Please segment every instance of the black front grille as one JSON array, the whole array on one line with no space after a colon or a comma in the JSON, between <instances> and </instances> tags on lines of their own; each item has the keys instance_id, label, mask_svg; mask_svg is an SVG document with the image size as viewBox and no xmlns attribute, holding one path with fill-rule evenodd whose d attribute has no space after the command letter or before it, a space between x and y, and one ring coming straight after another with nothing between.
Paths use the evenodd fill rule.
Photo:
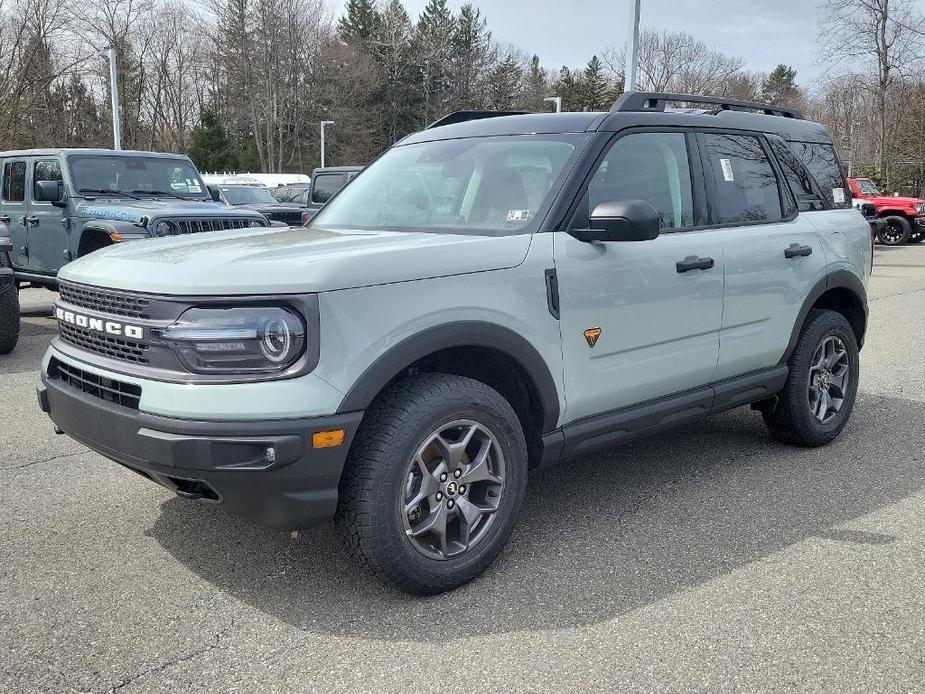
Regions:
<instances>
[{"instance_id":1,"label":"black front grille","mask_svg":"<svg viewBox=\"0 0 925 694\"><path fill-rule=\"evenodd\" d=\"M138 364L148 364L149 360L147 355L148 345L137 341L103 335L67 323L59 322L60 337L63 341L81 349L111 358Z\"/></svg>"},{"instance_id":2,"label":"black front grille","mask_svg":"<svg viewBox=\"0 0 925 694\"><path fill-rule=\"evenodd\" d=\"M172 219L168 220L174 222L180 234L185 234L212 231L235 229L249 228L255 219L251 217L237 218L239 217L201 218L192 218Z\"/></svg>"},{"instance_id":3,"label":"black front grille","mask_svg":"<svg viewBox=\"0 0 925 694\"><path fill-rule=\"evenodd\" d=\"M302 211L298 209L294 209L291 211L275 211L268 214L269 217L273 220L283 222L289 224L301 224L301 219Z\"/></svg>"},{"instance_id":4,"label":"black front grille","mask_svg":"<svg viewBox=\"0 0 925 694\"><path fill-rule=\"evenodd\" d=\"M105 290L92 289L61 282L59 286L59 293L61 300L71 305L107 314L143 319L148 319L147 308L150 300L144 298L117 293Z\"/></svg>"},{"instance_id":5,"label":"black front grille","mask_svg":"<svg viewBox=\"0 0 925 694\"><path fill-rule=\"evenodd\" d=\"M136 410L138 409L142 391L140 386L97 375L70 365L53 358L49 365L48 373L51 378L59 380L66 385L103 400Z\"/></svg>"}]
</instances>

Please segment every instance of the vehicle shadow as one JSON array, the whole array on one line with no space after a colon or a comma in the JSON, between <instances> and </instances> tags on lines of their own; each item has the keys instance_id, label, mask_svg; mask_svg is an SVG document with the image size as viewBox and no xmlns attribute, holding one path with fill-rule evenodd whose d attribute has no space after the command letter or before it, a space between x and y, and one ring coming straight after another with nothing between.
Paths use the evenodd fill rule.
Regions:
<instances>
[{"instance_id":1,"label":"vehicle shadow","mask_svg":"<svg viewBox=\"0 0 925 694\"><path fill-rule=\"evenodd\" d=\"M720 576L811 537L841 542L890 543L892 537L832 528L901 499L923 488L925 430L919 425L925 415L925 403L875 396L860 397L852 422L837 442L823 449L808 450L783 446L770 439L758 415L744 408L674 432L585 457L533 475L523 513L505 554L483 577L450 594L424 599L410 597L382 586L358 570L341 552L333 527L318 527L293 540L288 534L263 529L177 498L166 502L149 534L185 566L223 591L277 619L309 632L390 640L439 642L481 634L562 628L608 620ZM877 424L885 420L895 424L890 430L905 432L899 442Z\"/></svg>"}]
</instances>

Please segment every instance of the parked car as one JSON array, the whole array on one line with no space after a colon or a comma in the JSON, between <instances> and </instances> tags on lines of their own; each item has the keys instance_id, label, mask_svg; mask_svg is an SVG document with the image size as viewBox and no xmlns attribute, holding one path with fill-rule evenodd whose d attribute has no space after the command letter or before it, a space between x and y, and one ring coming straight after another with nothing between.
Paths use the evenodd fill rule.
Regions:
<instances>
[{"instance_id":1,"label":"parked car","mask_svg":"<svg viewBox=\"0 0 925 694\"><path fill-rule=\"evenodd\" d=\"M308 202L308 193L311 187L311 181L301 183L284 185L271 190L273 196L279 203L294 203L303 206L307 206Z\"/></svg>"},{"instance_id":2,"label":"parked car","mask_svg":"<svg viewBox=\"0 0 925 694\"><path fill-rule=\"evenodd\" d=\"M36 149L0 153L0 223L8 224L14 244L10 255L17 282L56 288L58 271L69 262L103 247L124 241L233 228L265 227L269 223L261 214L247 210L232 210L211 201L194 165L187 156L149 152L73 149Z\"/></svg>"},{"instance_id":3,"label":"parked car","mask_svg":"<svg viewBox=\"0 0 925 694\"><path fill-rule=\"evenodd\" d=\"M853 197L872 203L876 207L878 217L884 220L884 224L878 233L878 240L885 245L899 245L907 242L918 243L925 239L925 200L915 198L883 195L870 178L847 178Z\"/></svg>"},{"instance_id":4,"label":"parked car","mask_svg":"<svg viewBox=\"0 0 925 694\"><path fill-rule=\"evenodd\" d=\"M531 470L745 404L760 412L774 438L798 446L823 446L839 436L855 405L873 247L868 224L850 205L830 134L791 109L721 98L629 92L607 113L548 113L467 120L464 113L403 139L362 172L320 211L309 228L222 233L208 240L164 239L151 245L108 249L65 267L57 312L60 334L49 346L38 399L57 427L91 448L175 492L272 526L296 529L334 517L350 552L382 579L413 593L443 592L477 577L499 555L517 520ZM824 184L800 162L806 154L829 161ZM674 101L698 102L711 109L670 111ZM111 333L120 335L118 348L100 342Z\"/></svg>"},{"instance_id":5,"label":"parked car","mask_svg":"<svg viewBox=\"0 0 925 694\"><path fill-rule=\"evenodd\" d=\"M20 330L20 309L18 295L18 289L14 278L14 274L8 253L12 250L12 241L7 228L4 224L0 223L0 354L6 354L12 352L18 341Z\"/></svg>"},{"instance_id":6,"label":"parked car","mask_svg":"<svg viewBox=\"0 0 925 694\"><path fill-rule=\"evenodd\" d=\"M208 186L212 199L239 209L252 210L261 214L272 222L277 222L286 225L301 225L303 206L296 204L284 204L278 202L267 188L258 186L232 185L213 186Z\"/></svg>"},{"instance_id":7,"label":"parked car","mask_svg":"<svg viewBox=\"0 0 925 694\"><path fill-rule=\"evenodd\" d=\"M307 208L302 213L301 220L303 224L308 224L317 211L335 195L364 168L360 166L342 166L338 167L317 168L313 171L310 189L302 193L298 201Z\"/></svg>"}]
</instances>

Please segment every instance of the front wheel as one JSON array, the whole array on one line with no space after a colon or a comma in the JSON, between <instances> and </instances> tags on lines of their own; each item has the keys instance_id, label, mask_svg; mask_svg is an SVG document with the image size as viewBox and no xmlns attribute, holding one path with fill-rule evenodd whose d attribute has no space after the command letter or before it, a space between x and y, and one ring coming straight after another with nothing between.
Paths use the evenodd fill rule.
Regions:
<instances>
[{"instance_id":1,"label":"front wheel","mask_svg":"<svg viewBox=\"0 0 925 694\"><path fill-rule=\"evenodd\" d=\"M367 412L349 456L340 487L340 498L335 521L342 533L349 553L384 581L413 594L436 594L457 587L480 575L500 554L513 528L526 491L527 456L523 430L511 406L497 391L473 379L445 374L424 374L399 381L378 397Z\"/></svg>"},{"instance_id":2,"label":"front wheel","mask_svg":"<svg viewBox=\"0 0 925 694\"><path fill-rule=\"evenodd\" d=\"M922 242L925 238L925 231L919 226L917 226L915 231L911 232L908 238L907 242L911 244L916 244Z\"/></svg>"},{"instance_id":3,"label":"front wheel","mask_svg":"<svg viewBox=\"0 0 925 694\"><path fill-rule=\"evenodd\" d=\"M882 244L893 246L904 244L909 238L911 233L911 226L908 220L899 216L888 216L884 218L885 225L878 233L878 239Z\"/></svg>"},{"instance_id":4,"label":"front wheel","mask_svg":"<svg viewBox=\"0 0 925 694\"><path fill-rule=\"evenodd\" d=\"M20 308L18 292L15 284L10 277L6 287L2 284L7 281L7 277L0 277L0 354L7 354L13 351L18 341L20 330Z\"/></svg>"},{"instance_id":5,"label":"front wheel","mask_svg":"<svg viewBox=\"0 0 925 694\"><path fill-rule=\"evenodd\" d=\"M854 405L858 388L859 367L857 342L851 326L842 314L828 310L812 310L807 317L793 352L788 362L789 374L775 408L763 412L764 419L774 438L790 444L811 447L824 445L835 439L847 423Z\"/></svg>"}]
</instances>

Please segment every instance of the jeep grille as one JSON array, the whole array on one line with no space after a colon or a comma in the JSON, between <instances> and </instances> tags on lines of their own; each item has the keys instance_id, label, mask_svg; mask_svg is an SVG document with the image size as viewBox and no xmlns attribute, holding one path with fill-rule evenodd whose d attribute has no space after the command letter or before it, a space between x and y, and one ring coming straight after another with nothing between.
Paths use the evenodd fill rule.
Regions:
<instances>
[{"instance_id":1,"label":"jeep grille","mask_svg":"<svg viewBox=\"0 0 925 694\"><path fill-rule=\"evenodd\" d=\"M169 218L167 221L173 222L179 230L179 234L185 234L212 231L235 229L250 228L251 224L256 219L252 217L222 217L218 218L198 217L191 218Z\"/></svg>"}]
</instances>

